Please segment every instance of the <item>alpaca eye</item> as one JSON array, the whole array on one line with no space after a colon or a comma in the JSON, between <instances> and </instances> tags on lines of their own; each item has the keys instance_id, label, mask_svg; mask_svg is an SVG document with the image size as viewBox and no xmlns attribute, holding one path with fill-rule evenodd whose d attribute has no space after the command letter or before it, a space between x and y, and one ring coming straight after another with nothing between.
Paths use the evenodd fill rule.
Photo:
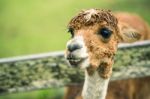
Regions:
<instances>
[{"instance_id":1,"label":"alpaca eye","mask_svg":"<svg viewBox=\"0 0 150 99\"><path fill-rule=\"evenodd\" d=\"M100 34L103 38L107 39L111 36L112 32L112 31L106 28L102 28L102 30L101 28L98 34Z\"/></svg>"},{"instance_id":2,"label":"alpaca eye","mask_svg":"<svg viewBox=\"0 0 150 99\"><path fill-rule=\"evenodd\" d=\"M68 32L71 34L71 38L75 37L74 36L74 29L72 28L68 28Z\"/></svg>"}]
</instances>

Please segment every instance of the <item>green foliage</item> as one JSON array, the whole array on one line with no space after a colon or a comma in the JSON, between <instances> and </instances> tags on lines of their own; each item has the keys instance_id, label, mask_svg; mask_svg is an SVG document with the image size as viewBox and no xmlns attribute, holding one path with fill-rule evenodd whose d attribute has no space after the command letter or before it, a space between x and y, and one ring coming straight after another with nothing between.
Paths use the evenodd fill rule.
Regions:
<instances>
[{"instance_id":1,"label":"green foliage","mask_svg":"<svg viewBox=\"0 0 150 99\"><path fill-rule=\"evenodd\" d=\"M97 0L93 1L89 0L84 0L80 1L74 0L65 0L61 1L53 0L6 0L0 0L0 49L1 47L0 53L0 57L16 56L17 55L29 54L45 52L57 50L61 50L65 49L65 46L66 42L69 38L69 34L66 33L66 28L67 24L71 17L75 15L76 13L82 9L92 8L111 9L114 11L125 11L134 12L139 14L146 19L149 23L150 21L149 14L149 10L150 6L149 5L150 1L148 0Z\"/></svg>"},{"instance_id":2,"label":"green foliage","mask_svg":"<svg viewBox=\"0 0 150 99\"><path fill-rule=\"evenodd\" d=\"M128 49L124 49L118 50L116 57L115 55L114 67L123 66L149 66L150 60L149 62L150 58L150 47L146 47L148 48L131 48L127 50Z\"/></svg>"},{"instance_id":3,"label":"green foliage","mask_svg":"<svg viewBox=\"0 0 150 99\"><path fill-rule=\"evenodd\" d=\"M30 61L20 62L4 64L0 64L1 67L0 72L0 80L1 80L0 84L1 88L0 86L0 91L7 91L8 88L20 87L24 86L28 86L30 85L32 81L43 80L49 80L51 77L50 71L51 71L49 66L45 66L44 61L45 60L38 60L36 61Z\"/></svg>"}]
</instances>

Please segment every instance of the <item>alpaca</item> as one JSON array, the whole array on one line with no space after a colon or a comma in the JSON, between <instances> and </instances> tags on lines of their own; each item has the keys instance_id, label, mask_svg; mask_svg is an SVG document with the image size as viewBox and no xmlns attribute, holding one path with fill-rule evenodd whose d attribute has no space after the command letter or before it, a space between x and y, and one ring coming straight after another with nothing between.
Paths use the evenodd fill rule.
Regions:
<instances>
[{"instance_id":1,"label":"alpaca","mask_svg":"<svg viewBox=\"0 0 150 99\"><path fill-rule=\"evenodd\" d=\"M110 77L112 73L112 66L114 61L114 57L117 50L117 47L118 43L123 42L134 42L138 40L141 40L150 38L148 34L149 30L147 24L142 21L138 16L134 15L133 16L127 13L117 13L112 14L112 12L108 10L91 9L82 11L74 17L71 20L68 25L68 31L69 31L71 35L71 39L67 42L67 47L65 56L71 66L75 67L79 67L85 70L85 80L82 92L82 98L85 99L105 99L107 91L107 89Z\"/></svg>"}]
</instances>

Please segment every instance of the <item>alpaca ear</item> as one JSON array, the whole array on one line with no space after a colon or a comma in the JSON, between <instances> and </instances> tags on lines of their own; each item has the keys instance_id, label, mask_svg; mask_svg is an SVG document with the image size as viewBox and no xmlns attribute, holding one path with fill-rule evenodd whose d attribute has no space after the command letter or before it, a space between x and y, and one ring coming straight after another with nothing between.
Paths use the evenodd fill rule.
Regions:
<instances>
[{"instance_id":1,"label":"alpaca ear","mask_svg":"<svg viewBox=\"0 0 150 99\"><path fill-rule=\"evenodd\" d=\"M118 25L120 33L119 34L120 38L119 36L120 39L120 43L121 42L129 43L137 41L141 38L141 34L135 29L127 25L123 24L119 24L119 27Z\"/></svg>"}]
</instances>

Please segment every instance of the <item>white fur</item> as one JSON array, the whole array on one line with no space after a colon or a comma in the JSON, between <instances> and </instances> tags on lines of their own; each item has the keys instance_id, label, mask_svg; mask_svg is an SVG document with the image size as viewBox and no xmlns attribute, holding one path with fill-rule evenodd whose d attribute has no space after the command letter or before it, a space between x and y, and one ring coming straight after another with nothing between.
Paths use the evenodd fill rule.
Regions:
<instances>
[{"instance_id":1,"label":"white fur","mask_svg":"<svg viewBox=\"0 0 150 99\"><path fill-rule=\"evenodd\" d=\"M72 52L72 54L73 54L78 58L86 58L87 57L86 61L85 59L80 65L79 63L79 67L83 68L84 69L89 66L89 60L86 46L85 45L83 37L80 35L81 36L77 36L67 42L67 46L71 44L75 44L74 43L81 45L83 47L80 49L78 49Z\"/></svg>"},{"instance_id":2,"label":"white fur","mask_svg":"<svg viewBox=\"0 0 150 99\"><path fill-rule=\"evenodd\" d=\"M95 9L91 9L84 12L88 14L83 18L87 19L85 20L88 21L90 20L92 15L97 14L97 11Z\"/></svg>"},{"instance_id":3,"label":"white fur","mask_svg":"<svg viewBox=\"0 0 150 99\"><path fill-rule=\"evenodd\" d=\"M97 72L97 71L91 76L89 76L87 72L86 70L85 76L85 80L83 89L82 93L83 99L105 99L107 91L108 84L109 82L109 77L108 79L104 79L99 76Z\"/></svg>"}]
</instances>

